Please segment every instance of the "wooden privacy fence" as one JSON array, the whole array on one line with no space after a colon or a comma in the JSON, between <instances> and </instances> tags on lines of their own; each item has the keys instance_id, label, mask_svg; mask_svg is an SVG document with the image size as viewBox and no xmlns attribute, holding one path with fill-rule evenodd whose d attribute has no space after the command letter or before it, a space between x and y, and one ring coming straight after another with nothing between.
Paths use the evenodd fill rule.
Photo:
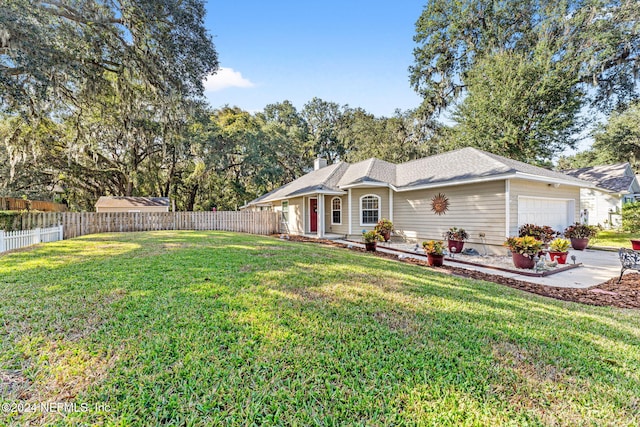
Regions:
<instances>
[{"instance_id":1,"label":"wooden privacy fence","mask_svg":"<svg viewBox=\"0 0 640 427\"><path fill-rule=\"evenodd\" d=\"M266 235L278 233L280 229L280 214L272 211L249 212L243 211L218 211L216 212L130 212L106 213L84 212L80 213L62 212L27 213L14 218L13 229L20 229L24 230L62 225L64 229L64 239L95 233L170 230L214 230L240 232Z\"/></svg>"},{"instance_id":2,"label":"wooden privacy fence","mask_svg":"<svg viewBox=\"0 0 640 427\"><path fill-rule=\"evenodd\" d=\"M63 239L63 225L45 228L38 228L31 230L23 230L7 232L0 230L0 253L7 251L29 246L36 244L57 241Z\"/></svg>"},{"instance_id":3,"label":"wooden privacy fence","mask_svg":"<svg viewBox=\"0 0 640 427\"><path fill-rule=\"evenodd\" d=\"M0 197L0 210L15 210L19 211L24 210L33 210L47 212L62 212L66 211L66 205L63 204L45 201L29 200L7 197Z\"/></svg>"}]
</instances>

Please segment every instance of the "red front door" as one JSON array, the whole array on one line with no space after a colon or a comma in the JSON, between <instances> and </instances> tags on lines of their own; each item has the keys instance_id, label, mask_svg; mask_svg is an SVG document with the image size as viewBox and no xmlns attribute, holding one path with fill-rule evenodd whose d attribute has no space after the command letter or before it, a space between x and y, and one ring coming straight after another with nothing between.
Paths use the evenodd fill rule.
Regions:
<instances>
[{"instance_id":1,"label":"red front door","mask_svg":"<svg viewBox=\"0 0 640 427\"><path fill-rule=\"evenodd\" d=\"M317 199L310 199L310 232L317 232Z\"/></svg>"}]
</instances>

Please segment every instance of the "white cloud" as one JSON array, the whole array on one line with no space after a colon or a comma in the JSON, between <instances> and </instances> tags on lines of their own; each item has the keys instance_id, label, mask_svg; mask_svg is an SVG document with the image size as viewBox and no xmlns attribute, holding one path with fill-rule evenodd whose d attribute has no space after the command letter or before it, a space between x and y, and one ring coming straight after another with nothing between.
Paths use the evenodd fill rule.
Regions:
<instances>
[{"instance_id":1,"label":"white cloud","mask_svg":"<svg viewBox=\"0 0 640 427\"><path fill-rule=\"evenodd\" d=\"M204 82L205 91L219 91L231 87L248 88L256 86L248 79L243 77L241 73L232 69L233 68L220 67L216 74L207 77Z\"/></svg>"}]
</instances>

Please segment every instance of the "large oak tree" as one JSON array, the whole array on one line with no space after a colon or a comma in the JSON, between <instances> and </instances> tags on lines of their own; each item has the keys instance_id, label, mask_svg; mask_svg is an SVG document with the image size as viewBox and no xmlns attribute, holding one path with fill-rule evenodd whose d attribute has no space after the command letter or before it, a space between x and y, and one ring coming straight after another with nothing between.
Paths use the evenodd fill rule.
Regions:
<instances>
[{"instance_id":1,"label":"large oak tree","mask_svg":"<svg viewBox=\"0 0 640 427\"><path fill-rule=\"evenodd\" d=\"M508 107L499 111L495 120L501 120L508 115L520 115L505 124L505 131L510 134L519 125L520 136L511 140L503 139L502 144L520 144L525 140L534 141L540 154L536 161L548 160L550 155L563 148L557 144L563 139L540 134L539 129L548 128L561 135L571 131L577 124L576 108L592 105L606 112L635 98L640 56L640 2L627 0L575 0L557 1L517 0L501 2L490 0L429 0L416 25L414 64L410 69L411 85L423 98L422 111L435 117L451 106L459 106L456 118L468 142L489 140L477 131L493 127L492 116L482 109L481 97L491 96L492 102L502 102L494 98L504 95L516 101L511 112ZM514 99L524 81L533 86L534 93L521 93L532 109L523 109L523 100ZM531 154L504 146L504 152L522 160L531 161ZM564 98L571 107L562 111L562 119L555 123L549 121ZM541 84L536 84L528 77L536 77ZM527 127L531 129L528 135L521 134ZM552 86L561 91L549 90Z\"/></svg>"},{"instance_id":2,"label":"large oak tree","mask_svg":"<svg viewBox=\"0 0 640 427\"><path fill-rule=\"evenodd\" d=\"M112 75L118 75L118 82L134 81L152 89L157 96L190 96L202 94L202 80L217 69L217 54L203 24L204 4L202 0L80 0L71 2L64 0L5 0L0 5L0 88L3 94L1 106L4 110L34 113L41 109L78 107L91 100L82 96L90 96L113 84Z\"/></svg>"},{"instance_id":3,"label":"large oak tree","mask_svg":"<svg viewBox=\"0 0 640 427\"><path fill-rule=\"evenodd\" d=\"M202 80L218 68L217 54L203 23L204 5L203 0L87 0L65 1L6 0L0 4L0 109L4 125L0 134L4 150L2 154L12 166L12 172L2 184L16 192L22 185L10 181L21 176L46 173L50 178L47 188L59 181L67 189L67 198L90 199L102 194L127 195L165 195L170 191L184 129L195 102L203 92ZM56 129L56 137L31 137L44 125Z\"/></svg>"}]
</instances>

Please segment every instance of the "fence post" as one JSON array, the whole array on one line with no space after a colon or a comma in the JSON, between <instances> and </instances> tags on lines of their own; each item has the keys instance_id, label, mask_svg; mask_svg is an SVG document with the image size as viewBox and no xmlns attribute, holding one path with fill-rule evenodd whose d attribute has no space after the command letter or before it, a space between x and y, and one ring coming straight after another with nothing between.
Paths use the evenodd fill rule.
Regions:
<instances>
[{"instance_id":1,"label":"fence post","mask_svg":"<svg viewBox=\"0 0 640 427\"><path fill-rule=\"evenodd\" d=\"M64 238L63 226L61 223L58 227L58 231L59 235L58 240L62 241Z\"/></svg>"},{"instance_id":2,"label":"fence post","mask_svg":"<svg viewBox=\"0 0 640 427\"><path fill-rule=\"evenodd\" d=\"M5 238L5 232L4 230L0 230L0 253L4 252L6 251Z\"/></svg>"},{"instance_id":3,"label":"fence post","mask_svg":"<svg viewBox=\"0 0 640 427\"><path fill-rule=\"evenodd\" d=\"M37 244L41 243L41 230L39 227L34 230L33 231L33 244Z\"/></svg>"}]
</instances>

